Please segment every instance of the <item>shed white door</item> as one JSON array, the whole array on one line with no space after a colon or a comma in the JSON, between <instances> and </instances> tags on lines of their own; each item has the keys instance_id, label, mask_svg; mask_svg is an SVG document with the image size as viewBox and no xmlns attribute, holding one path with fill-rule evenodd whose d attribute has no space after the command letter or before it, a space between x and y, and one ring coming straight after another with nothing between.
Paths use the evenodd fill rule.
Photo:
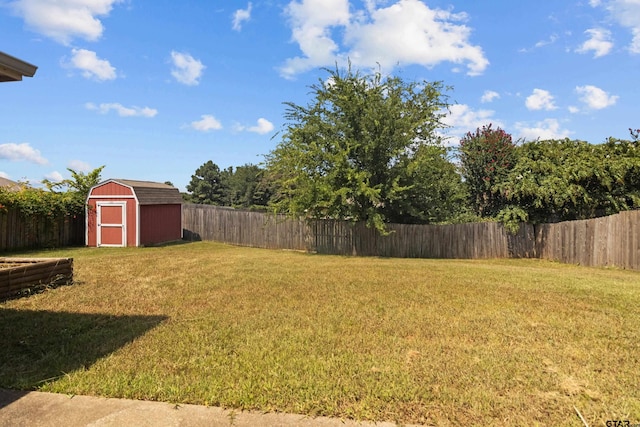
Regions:
<instances>
[{"instance_id":1,"label":"shed white door","mask_svg":"<svg viewBox=\"0 0 640 427\"><path fill-rule=\"evenodd\" d=\"M97 211L97 246L110 246L121 247L126 246L126 202L98 202L96 207Z\"/></svg>"}]
</instances>

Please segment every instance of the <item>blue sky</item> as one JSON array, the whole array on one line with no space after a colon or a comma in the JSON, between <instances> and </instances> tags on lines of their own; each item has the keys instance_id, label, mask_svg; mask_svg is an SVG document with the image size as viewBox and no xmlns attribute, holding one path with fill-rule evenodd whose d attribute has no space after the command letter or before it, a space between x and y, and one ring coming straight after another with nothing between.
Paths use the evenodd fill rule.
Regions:
<instances>
[{"instance_id":1,"label":"blue sky","mask_svg":"<svg viewBox=\"0 0 640 427\"><path fill-rule=\"evenodd\" d=\"M452 146L467 132L492 122L519 139L573 138L601 144L607 137L629 138L628 127L639 128L640 26L640 0L494 0L490 1L396 0L191 1L157 0L0 0L0 50L39 67L34 77L0 85L0 177L37 183L44 178L57 180L69 177L66 167L85 172L106 164L102 177L172 182L183 191L197 168L210 159L221 167L260 163L279 141L274 135L283 125L284 102L308 103L309 86L328 76L322 68L351 63L366 72L379 66L383 73L398 75L407 80L441 81L454 88L448 93L452 105L446 133Z\"/></svg>"}]
</instances>

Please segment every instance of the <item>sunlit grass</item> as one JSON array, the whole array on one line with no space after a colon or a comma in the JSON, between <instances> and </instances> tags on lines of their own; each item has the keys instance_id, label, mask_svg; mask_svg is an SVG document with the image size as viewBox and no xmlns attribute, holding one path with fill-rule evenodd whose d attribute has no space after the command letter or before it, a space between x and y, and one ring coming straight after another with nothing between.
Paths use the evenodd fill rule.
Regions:
<instances>
[{"instance_id":1,"label":"sunlit grass","mask_svg":"<svg viewBox=\"0 0 640 427\"><path fill-rule=\"evenodd\" d=\"M84 364L51 379L51 366L30 372L28 379L7 373L13 356L0 349L0 387L36 388L48 391L167 401L405 423L431 423L439 425L580 425L574 405L591 425L601 425L608 419L640 419L640 272L586 268L532 260L429 260L338 257L244 248L205 242L156 248L78 249L29 255L74 257L76 284L0 304L0 322L7 322L1 312L49 312L107 316L139 325L133 334L119 334L120 325L111 329L119 341L86 358ZM83 348L104 347L110 337L92 332L77 335ZM45 342L48 359L58 352L55 342ZM42 363L35 352L33 366Z\"/></svg>"}]
</instances>

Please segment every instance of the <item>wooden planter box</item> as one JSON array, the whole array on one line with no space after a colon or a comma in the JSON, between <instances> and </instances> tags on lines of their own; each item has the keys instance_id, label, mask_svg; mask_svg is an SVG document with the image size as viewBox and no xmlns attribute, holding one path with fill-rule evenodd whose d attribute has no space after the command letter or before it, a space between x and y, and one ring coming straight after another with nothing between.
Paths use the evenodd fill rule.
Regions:
<instances>
[{"instance_id":1,"label":"wooden planter box","mask_svg":"<svg viewBox=\"0 0 640 427\"><path fill-rule=\"evenodd\" d=\"M72 283L73 277L73 258L0 258L0 299L5 299L27 291L36 290L43 287L63 285Z\"/></svg>"}]
</instances>

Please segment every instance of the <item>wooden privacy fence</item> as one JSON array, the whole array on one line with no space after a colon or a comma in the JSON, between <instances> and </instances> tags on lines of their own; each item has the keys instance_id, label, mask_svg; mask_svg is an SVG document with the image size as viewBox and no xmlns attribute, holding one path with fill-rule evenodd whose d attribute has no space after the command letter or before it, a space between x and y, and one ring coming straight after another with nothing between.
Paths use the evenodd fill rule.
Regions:
<instances>
[{"instance_id":1,"label":"wooden privacy fence","mask_svg":"<svg viewBox=\"0 0 640 427\"><path fill-rule=\"evenodd\" d=\"M66 216L57 218L35 217L26 217L15 209L9 209L5 211L0 210L0 252L29 248L57 247L83 245L85 238L85 223L84 216Z\"/></svg>"},{"instance_id":2,"label":"wooden privacy fence","mask_svg":"<svg viewBox=\"0 0 640 427\"><path fill-rule=\"evenodd\" d=\"M531 240L525 239L526 235L531 235L529 227L523 227L517 236L508 235L501 224L492 222L445 225L388 224L389 235L382 236L374 229L367 228L363 223L351 223L346 221L328 220L317 220L309 223L312 245L312 249L320 253L350 255L416 258L473 258L522 257L532 256L534 249Z\"/></svg>"},{"instance_id":3,"label":"wooden privacy fence","mask_svg":"<svg viewBox=\"0 0 640 427\"><path fill-rule=\"evenodd\" d=\"M590 266L615 266L640 270L640 211L629 211L606 217L587 220L538 225L522 224L516 236L508 233L500 223L491 222L445 225L422 225L388 224L389 235L383 236L361 223L333 220L316 220L312 221L296 220L270 214L242 211L206 205L183 205L183 231L185 240L211 240L245 246L312 251L327 254L427 258L461 258L470 259L493 258L540 258Z\"/></svg>"},{"instance_id":4,"label":"wooden privacy fence","mask_svg":"<svg viewBox=\"0 0 640 427\"><path fill-rule=\"evenodd\" d=\"M244 246L278 249L313 250L309 226L304 221L292 220L280 215L276 216L258 212L240 211L229 208L206 205L183 204L182 214L183 234L183 239L192 241L197 240L210 240Z\"/></svg>"},{"instance_id":5,"label":"wooden privacy fence","mask_svg":"<svg viewBox=\"0 0 640 427\"><path fill-rule=\"evenodd\" d=\"M540 258L575 264L590 266L614 266L631 269L640 269L640 210L620 212L614 215L586 220L572 221L550 224L543 224L535 227L535 236L537 255Z\"/></svg>"}]
</instances>

